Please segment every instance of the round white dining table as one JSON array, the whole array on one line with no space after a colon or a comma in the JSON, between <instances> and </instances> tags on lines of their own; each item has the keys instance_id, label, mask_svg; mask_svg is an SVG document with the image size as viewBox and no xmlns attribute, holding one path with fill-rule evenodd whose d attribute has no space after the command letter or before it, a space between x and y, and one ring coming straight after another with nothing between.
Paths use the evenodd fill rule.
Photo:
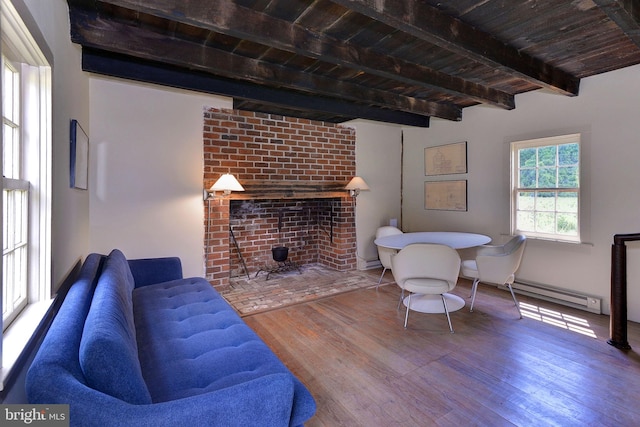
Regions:
<instances>
[{"instance_id":1,"label":"round white dining table","mask_svg":"<svg viewBox=\"0 0 640 427\"><path fill-rule=\"evenodd\" d=\"M409 232L395 235L381 237L374 240L374 244L382 247L399 250L410 244L421 243L443 244L451 247L454 249L461 249L470 248L483 245L491 242L491 238L485 235L473 233L457 232ZM444 313L444 308L441 297L437 295L414 294L411 298L411 304L410 309L416 311L426 313ZM459 310L464 307L465 301L461 297L448 293L442 294L446 301L448 310L450 312ZM408 296L402 301L406 307L408 303Z\"/></svg>"},{"instance_id":2,"label":"round white dining table","mask_svg":"<svg viewBox=\"0 0 640 427\"><path fill-rule=\"evenodd\" d=\"M460 249L469 248L486 244L490 242L491 238L485 235L473 233L459 232L409 232L395 235L386 236L375 239L374 243L378 246L399 250L410 244L419 243L430 243L447 245L455 249Z\"/></svg>"}]
</instances>

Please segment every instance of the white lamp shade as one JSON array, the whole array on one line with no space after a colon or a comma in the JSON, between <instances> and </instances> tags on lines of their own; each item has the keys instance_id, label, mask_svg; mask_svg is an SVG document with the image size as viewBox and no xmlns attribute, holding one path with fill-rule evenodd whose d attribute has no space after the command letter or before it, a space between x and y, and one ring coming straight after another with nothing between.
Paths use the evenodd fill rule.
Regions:
<instances>
[{"instance_id":1,"label":"white lamp shade","mask_svg":"<svg viewBox=\"0 0 640 427\"><path fill-rule=\"evenodd\" d=\"M221 176L213 185L210 189L210 191L244 191L244 188L242 186L232 174L226 173Z\"/></svg>"},{"instance_id":2,"label":"white lamp shade","mask_svg":"<svg viewBox=\"0 0 640 427\"><path fill-rule=\"evenodd\" d=\"M370 190L367 184L364 180L364 179L358 176L352 178L345 188L345 189L350 190Z\"/></svg>"}]
</instances>

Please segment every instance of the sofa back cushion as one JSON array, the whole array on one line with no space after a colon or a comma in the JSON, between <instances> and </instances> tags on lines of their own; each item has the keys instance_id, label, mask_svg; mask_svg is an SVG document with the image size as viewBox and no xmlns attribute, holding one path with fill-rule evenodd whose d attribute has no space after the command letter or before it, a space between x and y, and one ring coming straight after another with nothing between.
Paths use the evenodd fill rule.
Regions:
<instances>
[{"instance_id":1,"label":"sofa back cushion","mask_svg":"<svg viewBox=\"0 0 640 427\"><path fill-rule=\"evenodd\" d=\"M81 367L88 384L93 388L132 404L151 404L151 398L143 378L138 357L132 302L133 278L126 259L122 252L115 250L108 256L101 273L84 327L80 348L79 357Z\"/></svg>"}]
</instances>

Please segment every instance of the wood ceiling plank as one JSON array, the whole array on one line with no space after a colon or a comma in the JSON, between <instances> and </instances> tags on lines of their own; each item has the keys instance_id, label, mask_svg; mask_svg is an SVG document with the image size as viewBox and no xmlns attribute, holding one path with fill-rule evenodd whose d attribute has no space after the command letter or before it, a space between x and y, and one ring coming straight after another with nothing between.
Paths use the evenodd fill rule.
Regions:
<instances>
[{"instance_id":1,"label":"wood ceiling plank","mask_svg":"<svg viewBox=\"0 0 640 427\"><path fill-rule=\"evenodd\" d=\"M360 117L423 126L428 122L428 114L460 121L462 109L480 103L511 109L515 107L514 95L546 87L560 93L577 95L580 79L640 63L640 0L544 0L507 2L500 0L442 2L437 0L218 0L211 2L199 0L67 0L72 26L72 42L81 27L88 33L95 24L97 31L94 39L86 46L126 53L133 63L144 57L180 72L186 82L191 72L201 81L204 74L218 90L226 84L235 89L229 93L211 91L233 97L237 104L263 111L298 111L301 118L337 121ZM323 106L315 109L310 99L318 99ZM120 39L117 49L111 47L112 39ZM102 31L113 24L117 31ZM278 105L278 98L291 98Z\"/></svg>"},{"instance_id":2,"label":"wood ceiling plank","mask_svg":"<svg viewBox=\"0 0 640 427\"><path fill-rule=\"evenodd\" d=\"M515 101L513 95L470 81L436 71L430 68L405 61L370 49L362 48L355 43L339 40L280 19L239 6L232 0L217 0L215 10L195 2L165 1L160 6L137 0L104 0L104 3L116 5L145 13L179 21L269 46L307 56L309 55L334 64L355 69L408 84L427 87L433 90L444 91L452 95L469 97L480 103L485 103L507 109L515 109Z\"/></svg>"},{"instance_id":3,"label":"wood ceiling plank","mask_svg":"<svg viewBox=\"0 0 640 427\"><path fill-rule=\"evenodd\" d=\"M219 77L206 73L188 72L179 67L174 67L164 64L88 48L83 48L82 57L82 66L84 71L137 81L152 83L206 93L215 94L250 100L268 106L289 107L289 111L298 113L289 115L317 120L317 117L326 117L335 123L357 118L420 127L429 127L430 117L370 106L312 95L276 89Z\"/></svg>"},{"instance_id":4,"label":"wood ceiling plank","mask_svg":"<svg viewBox=\"0 0 640 427\"><path fill-rule=\"evenodd\" d=\"M559 69L523 53L513 47L498 40L491 35L468 25L456 18L443 13L436 8L425 3L412 0L386 0L382 2L371 0L330 0L336 3L411 34L426 41L439 45L443 48L506 73L516 73L524 79L551 90L572 96L578 94L580 80Z\"/></svg>"},{"instance_id":5,"label":"wood ceiling plank","mask_svg":"<svg viewBox=\"0 0 640 427\"><path fill-rule=\"evenodd\" d=\"M418 115L433 116L456 121L461 120L461 109L451 105L439 104L366 87L313 74L294 71L286 67L240 56L221 50L204 47L202 45L164 36L142 28L129 27L112 21L108 23L86 14L82 19L79 10L72 21L72 40L82 45L155 61L169 63L189 69L212 73L229 78L238 78L255 83L290 89L368 104ZM118 37L128 31L130 38ZM136 45L132 46L130 40L136 40ZM174 55L179 51L179 56Z\"/></svg>"},{"instance_id":6,"label":"wood ceiling plank","mask_svg":"<svg viewBox=\"0 0 640 427\"><path fill-rule=\"evenodd\" d=\"M594 0L597 6L614 22L618 25L621 29L636 45L640 47L640 0Z\"/></svg>"},{"instance_id":7,"label":"wood ceiling plank","mask_svg":"<svg viewBox=\"0 0 640 427\"><path fill-rule=\"evenodd\" d=\"M162 41L164 47L178 49L181 53L181 62L173 64L216 74L229 78L237 78L259 84L302 91L311 94L317 94L340 99L364 103L425 116L434 116L451 120L461 120L461 111L454 107L415 99L343 81L328 78L305 72L295 72L285 67L266 63L262 61L237 56L226 52L208 49L204 55L201 49L190 46L182 42L168 41ZM159 61L163 59L163 54L145 54L144 59ZM131 53L120 49L120 53Z\"/></svg>"}]
</instances>

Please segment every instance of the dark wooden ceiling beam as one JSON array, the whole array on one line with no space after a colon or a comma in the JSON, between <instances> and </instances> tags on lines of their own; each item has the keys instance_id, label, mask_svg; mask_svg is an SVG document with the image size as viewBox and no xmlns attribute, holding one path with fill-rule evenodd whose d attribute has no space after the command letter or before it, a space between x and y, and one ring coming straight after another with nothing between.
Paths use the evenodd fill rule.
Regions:
<instances>
[{"instance_id":1,"label":"dark wooden ceiling beam","mask_svg":"<svg viewBox=\"0 0 640 427\"><path fill-rule=\"evenodd\" d=\"M166 62L174 65L216 74L228 78L238 78L260 84L291 89L361 103L368 103L381 107L420 115L431 116L457 121L461 120L462 112L460 108L450 104L435 103L375 89L370 89L360 85L294 70L280 65L266 63L256 59L251 59L220 50L153 32L145 28L131 26L113 21L108 22L84 10L72 10L71 35L73 41L84 46L115 52L154 61ZM168 52L180 52L170 56ZM121 37L125 33L129 37Z\"/></svg>"},{"instance_id":2,"label":"dark wooden ceiling beam","mask_svg":"<svg viewBox=\"0 0 640 427\"><path fill-rule=\"evenodd\" d=\"M418 38L434 44L475 61L511 74L515 74L519 77L534 84L566 95L575 96L579 91L579 79L538 59L522 53L512 46L506 44L487 33L470 26L458 19L445 14L424 2L413 0L330 0L332 2L408 33Z\"/></svg>"},{"instance_id":3,"label":"dark wooden ceiling beam","mask_svg":"<svg viewBox=\"0 0 640 427\"><path fill-rule=\"evenodd\" d=\"M594 0L595 4L614 22L618 25L625 34L638 46L640 46L640 0Z\"/></svg>"},{"instance_id":4,"label":"dark wooden ceiling beam","mask_svg":"<svg viewBox=\"0 0 640 427\"><path fill-rule=\"evenodd\" d=\"M289 108L294 112L301 112L300 117L307 117L307 113L319 112L337 117L343 117L343 121L359 118L417 127L429 127L430 119L429 117L358 104L299 93L276 89L245 82L217 77L207 73L193 71L189 72L180 67L174 67L133 57L83 47L82 66L84 71L126 79L219 95L261 102L267 105L281 105ZM341 120L331 120L336 123Z\"/></svg>"},{"instance_id":5,"label":"dark wooden ceiling beam","mask_svg":"<svg viewBox=\"0 0 640 427\"><path fill-rule=\"evenodd\" d=\"M515 109L515 100L513 95L453 76L436 71L430 68L398 59L370 49L364 48L350 42L337 39L286 21L237 5L233 0L216 0L214 9L212 3L171 0L151 4L145 1L133 0L102 0L102 2L187 24L299 54L382 77L456 96L463 96L478 102L492 105L507 109Z\"/></svg>"}]
</instances>

